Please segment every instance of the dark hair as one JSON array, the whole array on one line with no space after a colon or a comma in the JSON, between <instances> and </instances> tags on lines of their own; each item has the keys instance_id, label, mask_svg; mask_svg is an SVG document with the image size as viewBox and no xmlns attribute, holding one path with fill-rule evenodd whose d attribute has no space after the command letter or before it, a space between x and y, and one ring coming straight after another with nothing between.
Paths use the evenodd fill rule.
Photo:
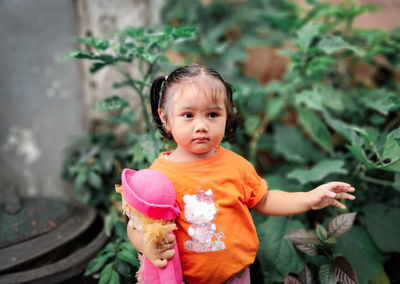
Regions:
<instances>
[{"instance_id":1,"label":"dark hair","mask_svg":"<svg viewBox=\"0 0 400 284\"><path fill-rule=\"evenodd\" d=\"M153 81L150 92L150 97L153 120L156 126L163 136L170 139L174 138L164 128L160 117L158 113L158 109L163 107L167 100L166 95L169 88L173 85L191 77L195 77L203 74L211 77L223 83L226 91L227 113L227 119L225 131L225 138L228 138L234 135L236 128L236 115L232 98L233 92L232 86L222 78L220 74L214 70L208 67L197 65L199 64L191 64L176 69L167 76L163 77L162 76L158 77Z\"/></svg>"}]
</instances>

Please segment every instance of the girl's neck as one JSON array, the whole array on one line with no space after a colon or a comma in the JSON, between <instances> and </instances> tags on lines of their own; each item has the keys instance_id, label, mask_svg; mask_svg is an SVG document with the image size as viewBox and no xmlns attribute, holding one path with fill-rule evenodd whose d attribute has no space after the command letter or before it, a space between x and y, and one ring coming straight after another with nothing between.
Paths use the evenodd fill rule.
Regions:
<instances>
[{"instance_id":1,"label":"girl's neck","mask_svg":"<svg viewBox=\"0 0 400 284\"><path fill-rule=\"evenodd\" d=\"M217 152L217 148L211 148L213 149L208 152L204 153L197 153L189 152L179 147L176 148L176 149L171 152L168 156L168 159L175 162L191 162L203 159L210 157L216 153Z\"/></svg>"}]
</instances>

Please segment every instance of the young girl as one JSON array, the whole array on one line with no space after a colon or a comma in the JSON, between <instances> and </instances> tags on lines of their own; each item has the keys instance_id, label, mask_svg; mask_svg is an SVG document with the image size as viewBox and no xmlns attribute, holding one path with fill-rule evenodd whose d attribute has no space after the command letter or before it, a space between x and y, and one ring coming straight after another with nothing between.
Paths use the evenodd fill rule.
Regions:
<instances>
[{"instance_id":1,"label":"young girl","mask_svg":"<svg viewBox=\"0 0 400 284\"><path fill-rule=\"evenodd\" d=\"M225 135L234 133L235 119L231 86L215 71L209 68L193 64L176 69L166 77L156 78L151 87L151 104L154 121L157 127L165 137L175 140L177 146L175 150L160 154L151 167L165 174L173 183L181 213L176 220L177 226L176 237L182 266L184 281L188 283L250 283L250 279L248 266L253 263L258 247L258 240L255 227L249 210L250 208L263 215L290 215L323 208L329 205L345 208L337 199L355 199L348 193L355 190L351 185L339 182L324 184L308 192L299 192L291 193L278 190L268 190L267 184L256 172L253 166L246 159L218 145ZM128 235L133 245L154 263L164 266L174 253L175 238L171 235L166 242L154 246L143 251L143 238L140 232L128 227Z\"/></svg>"}]
</instances>

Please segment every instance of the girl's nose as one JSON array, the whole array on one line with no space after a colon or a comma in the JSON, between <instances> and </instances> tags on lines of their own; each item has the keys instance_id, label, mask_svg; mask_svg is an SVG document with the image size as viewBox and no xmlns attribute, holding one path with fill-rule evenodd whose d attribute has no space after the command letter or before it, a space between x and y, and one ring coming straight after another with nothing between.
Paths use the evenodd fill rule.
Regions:
<instances>
[{"instance_id":1,"label":"girl's nose","mask_svg":"<svg viewBox=\"0 0 400 284\"><path fill-rule=\"evenodd\" d=\"M195 127L195 132L207 132L208 130L207 123L203 120L205 119L200 118L198 119L197 119Z\"/></svg>"}]
</instances>

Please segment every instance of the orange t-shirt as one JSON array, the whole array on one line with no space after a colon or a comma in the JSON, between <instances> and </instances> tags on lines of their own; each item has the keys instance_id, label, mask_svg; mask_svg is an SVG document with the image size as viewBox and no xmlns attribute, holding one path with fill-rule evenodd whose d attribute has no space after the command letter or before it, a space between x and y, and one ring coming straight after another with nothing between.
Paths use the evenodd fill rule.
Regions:
<instances>
[{"instance_id":1,"label":"orange t-shirt","mask_svg":"<svg viewBox=\"0 0 400 284\"><path fill-rule=\"evenodd\" d=\"M216 153L207 158L190 162L177 162L171 161L166 157L169 153L161 153L150 168L160 171L172 181L176 191L176 198L182 213L175 219L179 229L175 232L181 260L184 279L187 283L221 283L225 281L231 276L254 262L259 243L254 224L249 209L255 206L267 192L267 184L256 172L253 166L242 157L222 147L217 147Z\"/></svg>"}]
</instances>

